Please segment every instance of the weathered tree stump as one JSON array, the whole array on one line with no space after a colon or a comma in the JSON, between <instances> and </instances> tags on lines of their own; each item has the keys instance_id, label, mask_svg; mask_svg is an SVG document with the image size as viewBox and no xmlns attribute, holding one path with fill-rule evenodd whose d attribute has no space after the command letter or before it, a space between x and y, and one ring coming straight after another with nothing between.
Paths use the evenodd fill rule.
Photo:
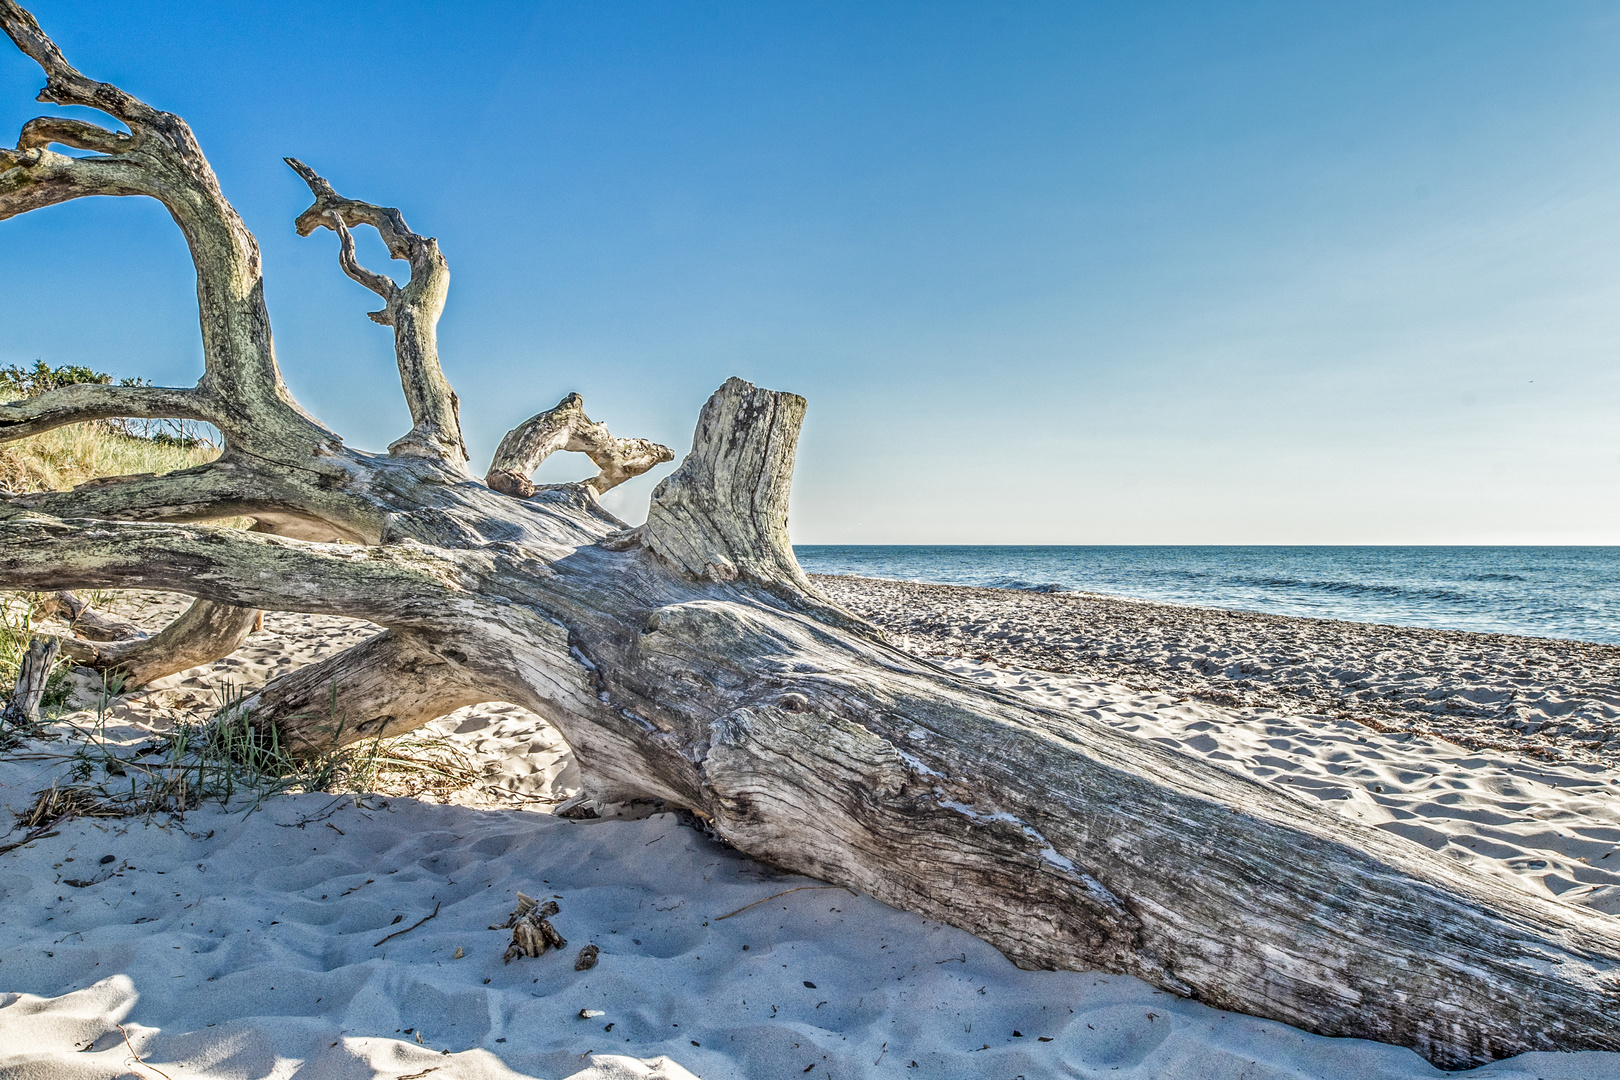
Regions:
<instances>
[{"instance_id":1,"label":"weathered tree stump","mask_svg":"<svg viewBox=\"0 0 1620 1080\"><path fill-rule=\"evenodd\" d=\"M32 728L39 722L41 703L48 687L49 677L61 651L61 638L36 635L31 638L27 649L20 660L17 681L5 709L0 711L0 725L25 730Z\"/></svg>"}]
</instances>

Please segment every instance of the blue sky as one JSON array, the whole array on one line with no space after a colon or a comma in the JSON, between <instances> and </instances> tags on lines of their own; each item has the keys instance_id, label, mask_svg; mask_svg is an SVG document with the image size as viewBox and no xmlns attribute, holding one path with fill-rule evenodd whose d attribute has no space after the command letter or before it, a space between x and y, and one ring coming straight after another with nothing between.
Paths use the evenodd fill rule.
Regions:
<instances>
[{"instance_id":1,"label":"blue sky","mask_svg":"<svg viewBox=\"0 0 1620 1080\"><path fill-rule=\"evenodd\" d=\"M657 438L684 452L701 401L729 374L809 397L791 525L800 543L1620 543L1620 8L1605 4L565 3L526 4L35 2L32 9L80 68L187 118L262 247L279 357L299 400L357 446L379 448L407 428L386 331L363 318L374 298L340 275L330 234L300 240L291 225L309 195L279 158L299 155L349 195L401 207L415 229L439 237L454 276L440 346L480 468L505 430L574 389L616 433ZM0 223L0 363L78 363L184 385L201 373L192 278L179 235L158 206L133 200L86 200ZM8 47L0 54L0 139L40 113L38 69ZM612 508L635 521L665 468L610 494ZM542 478L584 476L585 461L559 459Z\"/></svg>"}]
</instances>

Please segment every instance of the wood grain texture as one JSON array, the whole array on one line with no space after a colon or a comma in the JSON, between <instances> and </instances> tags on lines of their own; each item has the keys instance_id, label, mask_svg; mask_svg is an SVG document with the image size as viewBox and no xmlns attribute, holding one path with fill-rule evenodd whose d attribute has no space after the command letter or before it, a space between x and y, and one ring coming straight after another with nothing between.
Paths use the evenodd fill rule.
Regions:
<instances>
[{"instance_id":1,"label":"wood grain texture","mask_svg":"<svg viewBox=\"0 0 1620 1080\"><path fill-rule=\"evenodd\" d=\"M17 679L4 709L0 711L0 725L24 731L30 730L40 720L40 705L47 689L50 675L60 653L61 640L52 636L36 635L31 638L19 661Z\"/></svg>"}]
</instances>

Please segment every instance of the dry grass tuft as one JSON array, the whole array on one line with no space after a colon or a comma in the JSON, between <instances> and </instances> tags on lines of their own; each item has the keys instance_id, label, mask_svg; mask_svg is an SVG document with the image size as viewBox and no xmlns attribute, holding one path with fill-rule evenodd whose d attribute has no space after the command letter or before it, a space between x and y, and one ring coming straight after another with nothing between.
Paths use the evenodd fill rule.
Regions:
<instances>
[{"instance_id":1,"label":"dry grass tuft","mask_svg":"<svg viewBox=\"0 0 1620 1080\"><path fill-rule=\"evenodd\" d=\"M16 815L16 828L35 829L54 824L72 817L107 817L120 816L120 811L86 788L76 785L54 785L37 793L34 803L25 811Z\"/></svg>"},{"instance_id":2,"label":"dry grass tuft","mask_svg":"<svg viewBox=\"0 0 1620 1080\"><path fill-rule=\"evenodd\" d=\"M104 477L152 473L163 474L204 464L219 456L218 448L203 444L189 446L134 437L94 423L65 426L0 446L0 492L8 495L65 490L89 480Z\"/></svg>"}]
</instances>

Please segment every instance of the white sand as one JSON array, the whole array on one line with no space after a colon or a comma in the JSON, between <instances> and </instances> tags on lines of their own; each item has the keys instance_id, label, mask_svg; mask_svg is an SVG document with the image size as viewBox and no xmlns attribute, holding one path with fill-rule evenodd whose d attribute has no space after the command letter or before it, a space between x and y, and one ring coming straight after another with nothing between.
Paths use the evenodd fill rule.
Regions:
<instances>
[{"instance_id":1,"label":"white sand","mask_svg":"<svg viewBox=\"0 0 1620 1080\"><path fill-rule=\"evenodd\" d=\"M814 581L834 598L872 619L923 654L1006 661L1223 705L1340 716L1378 727L1437 733L1479 748L1504 748L1550 760L1590 761L1620 769L1620 646L1209 609L1090 594L981 589L851 577L817 577Z\"/></svg>"},{"instance_id":2,"label":"white sand","mask_svg":"<svg viewBox=\"0 0 1620 1080\"><path fill-rule=\"evenodd\" d=\"M491 704L434 725L475 756L483 777L450 805L397 797L359 806L314 795L281 798L250 815L205 807L176 822L74 820L52 836L0 857L0 992L0 1077L379 1077L836 1077L1394 1078L1442 1076L1410 1051L1356 1040L1333 1040L1173 998L1128 977L1020 971L978 939L837 889L802 889L721 920L745 904L817 882L779 874L678 824L673 815L573 823L539 812L571 793L566 747L530 713ZM1620 907L1620 838L1620 774L1594 763L1547 764L1506 753L1479 753L1430 737L1379 733L1342 718L1232 709L1093 679L955 660L954 670L1164 741L1415 840L1521 886L1613 913ZM203 706L227 679L247 684L370 631L361 624L278 615L241 655L114 707L110 738L133 747L193 697ZM502 964L508 932L485 929L511 912L517 891L557 899L567 950ZM1530 1054L1464 1076L1620 1079L1620 1053ZM0 760L0 804L23 808L59 767L43 760ZM586 942L602 949L596 968L576 973L573 960ZM381 947L376 941L430 914L438 916Z\"/></svg>"}]
</instances>

